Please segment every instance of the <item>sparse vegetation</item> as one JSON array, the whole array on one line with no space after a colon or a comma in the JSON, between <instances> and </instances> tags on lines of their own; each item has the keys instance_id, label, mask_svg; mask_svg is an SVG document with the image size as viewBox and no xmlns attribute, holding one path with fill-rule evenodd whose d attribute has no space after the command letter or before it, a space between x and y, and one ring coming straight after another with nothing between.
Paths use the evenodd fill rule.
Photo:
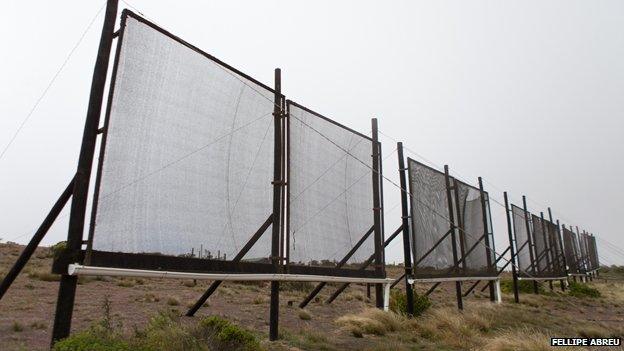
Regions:
<instances>
[{"instance_id":1,"label":"sparse vegetation","mask_svg":"<svg viewBox=\"0 0 624 351\"><path fill-rule=\"evenodd\" d=\"M571 282L569 286L568 294L575 297L581 298L585 297L594 298L602 297L600 291L587 285L587 284L575 282Z\"/></svg>"},{"instance_id":2,"label":"sparse vegetation","mask_svg":"<svg viewBox=\"0 0 624 351\"><path fill-rule=\"evenodd\" d=\"M17 332L22 332L24 329L24 327L20 322L14 321L11 327L12 331Z\"/></svg>"},{"instance_id":3,"label":"sparse vegetation","mask_svg":"<svg viewBox=\"0 0 624 351\"><path fill-rule=\"evenodd\" d=\"M405 293L398 289L394 289L391 291L390 304L390 310L396 313L404 315L408 315L407 304L407 297ZM414 298L413 305L414 315L419 316L427 310L431 305L431 301L427 296L421 295L414 293Z\"/></svg>"},{"instance_id":4,"label":"sparse vegetation","mask_svg":"<svg viewBox=\"0 0 624 351\"><path fill-rule=\"evenodd\" d=\"M122 333L122 325L110 318L110 304L105 301L104 310L104 317L85 331L78 333L58 342L54 346L54 351L124 351L128 350L151 351L206 351L210 350L217 351L231 350L236 351L261 351L260 343L252 333L233 324L226 320L216 316L203 319L196 326L184 326L177 314L170 312L160 312L151 318L146 328L142 330L135 327L133 336Z\"/></svg>"},{"instance_id":5,"label":"sparse vegetation","mask_svg":"<svg viewBox=\"0 0 624 351\"><path fill-rule=\"evenodd\" d=\"M168 297L166 303L167 301L167 305L172 306L176 306L180 305L180 301L175 297Z\"/></svg>"},{"instance_id":6,"label":"sparse vegetation","mask_svg":"<svg viewBox=\"0 0 624 351\"><path fill-rule=\"evenodd\" d=\"M40 270L36 270L28 273L29 278L43 281L48 282L60 281L61 276L57 274L54 274L48 271Z\"/></svg>"},{"instance_id":7,"label":"sparse vegetation","mask_svg":"<svg viewBox=\"0 0 624 351\"><path fill-rule=\"evenodd\" d=\"M297 312L298 317L302 320L310 320L312 319L312 315L307 311L303 309L299 309L298 314Z\"/></svg>"}]
</instances>

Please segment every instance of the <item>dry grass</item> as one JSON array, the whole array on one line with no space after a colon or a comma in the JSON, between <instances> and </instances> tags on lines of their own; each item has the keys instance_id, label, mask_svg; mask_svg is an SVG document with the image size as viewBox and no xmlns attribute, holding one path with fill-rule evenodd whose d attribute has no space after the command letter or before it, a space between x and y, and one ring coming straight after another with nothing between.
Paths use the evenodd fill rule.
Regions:
<instances>
[{"instance_id":1,"label":"dry grass","mask_svg":"<svg viewBox=\"0 0 624 351\"><path fill-rule=\"evenodd\" d=\"M312 319L312 315L307 311L303 309L300 309L297 314L300 319L303 320L310 320Z\"/></svg>"},{"instance_id":2,"label":"dry grass","mask_svg":"<svg viewBox=\"0 0 624 351\"><path fill-rule=\"evenodd\" d=\"M519 330L509 331L500 333L486 343L482 349L486 351L544 351L553 350L550 346L550 336L542 333L538 331L527 328L523 328ZM558 347L557 350L573 350L570 348Z\"/></svg>"},{"instance_id":3,"label":"dry grass","mask_svg":"<svg viewBox=\"0 0 624 351\"><path fill-rule=\"evenodd\" d=\"M352 314L343 316L337 319L336 323L353 334L355 336L361 336L367 334L377 335L380 336L403 329L408 322L406 318L391 312L385 312L378 309L369 308L358 314Z\"/></svg>"}]
</instances>

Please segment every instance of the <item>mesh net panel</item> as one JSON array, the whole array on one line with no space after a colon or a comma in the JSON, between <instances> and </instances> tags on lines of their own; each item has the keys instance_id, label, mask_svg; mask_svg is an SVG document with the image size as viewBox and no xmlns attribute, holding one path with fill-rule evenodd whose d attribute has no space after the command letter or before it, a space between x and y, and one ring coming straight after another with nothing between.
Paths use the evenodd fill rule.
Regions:
<instances>
[{"instance_id":1,"label":"mesh net panel","mask_svg":"<svg viewBox=\"0 0 624 351\"><path fill-rule=\"evenodd\" d=\"M484 213L482 199L480 190L455 179L457 195L459 204L459 223L463 229L460 233L462 238L463 248L460 253L465 256L463 264L464 271L463 274L469 276L476 276L496 274L495 270L491 268L491 251L485 246L485 235L488 235L488 241L490 232L486 230L484 225L487 218ZM488 263L488 255L490 255L490 263Z\"/></svg>"},{"instance_id":2,"label":"mesh net panel","mask_svg":"<svg viewBox=\"0 0 624 351\"><path fill-rule=\"evenodd\" d=\"M372 145L372 140L355 133L293 103L289 103L289 157L290 177L289 181L290 201L290 264L333 266L344 257L373 225ZM371 234L343 268L354 268L370 257L374 252L374 234Z\"/></svg>"},{"instance_id":3,"label":"mesh net panel","mask_svg":"<svg viewBox=\"0 0 624 351\"><path fill-rule=\"evenodd\" d=\"M445 175L418 162L408 158L408 169L411 199L412 219L412 231L413 253L415 264L414 271L416 277L449 276L449 270L454 266L451 235L447 235L436 248L423 259L422 258L450 229L447 193ZM416 264L421 258L422 261Z\"/></svg>"},{"instance_id":4,"label":"mesh net panel","mask_svg":"<svg viewBox=\"0 0 624 351\"><path fill-rule=\"evenodd\" d=\"M525 213L523 209L515 205L511 205L514 231L516 244L517 263L520 270L519 274L526 276L529 274L533 273L532 258L532 248L526 223Z\"/></svg>"},{"instance_id":5,"label":"mesh net panel","mask_svg":"<svg viewBox=\"0 0 624 351\"><path fill-rule=\"evenodd\" d=\"M538 275L544 276L548 276L552 271L550 263L551 263L551 258L550 253L547 249L547 241L548 239L546 235L542 226L542 222L541 218L535 215L532 215L533 238L535 247L535 258L537 265Z\"/></svg>"},{"instance_id":6,"label":"mesh net panel","mask_svg":"<svg viewBox=\"0 0 624 351\"><path fill-rule=\"evenodd\" d=\"M591 268L588 261L587 240L587 236L585 233L581 233L580 237L579 238L579 244L581 251L581 260L587 271L591 270Z\"/></svg>"},{"instance_id":7,"label":"mesh net panel","mask_svg":"<svg viewBox=\"0 0 624 351\"><path fill-rule=\"evenodd\" d=\"M551 260L553 271L558 274L565 275L565 269L563 257L563 253L561 250L561 243L559 234L558 229L556 224L550 221L545 221L547 232L549 238L549 242L550 252L552 253Z\"/></svg>"},{"instance_id":8,"label":"mesh net panel","mask_svg":"<svg viewBox=\"0 0 624 351\"><path fill-rule=\"evenodd\" d=\"M187 255L193 249L196 254L201 247L215 256L219 253L231 259L272 213L273 141L273 92L236 74L203 55L129 15L123 34L107 135L94 240L94 249L130 253L161 253L167 255ZM270 228L244 258L252 260L266 259L270 253Z\"/></svg>"},{"instance_id":9,"label":"mesh net panel","mask_svg":"<svg viewBox=\"0 0 624 351\"><path fill-rule=\"evenodd\" d=\"M599 265L597 253L596 240L594 236L589 236L588 239L589 249L588 247L589 254L592 270L598 269Z\"/></svg>"},{"instance_id":10,"label":"mesh net panel","mask_svg":"<svg viewBox=\"0 0 624 351\"><path fill-rule=\"evenodd\" d=\"M580 273L585 273L586 271L585 266L583 260L581 249L579 243L580 238L577 234L577 233L572 232L574 240L573 244L575 249L576 259L576 265L579 272Z\"/></svg>"},{"instance_id":11,"label":"mesh net panel","mask_svg":"<svg viewBox=\"0 0 624 351\"><path fill-rule=\"evenodd\" d=\"M566 228L563 228L562 232L563 236L564 244L564 252L566 260L567 265L570 273L576 274L580 273L578 262L578 256L576 250L575 244L576 238L574 233Z\"/></svg>"}]
</instances>

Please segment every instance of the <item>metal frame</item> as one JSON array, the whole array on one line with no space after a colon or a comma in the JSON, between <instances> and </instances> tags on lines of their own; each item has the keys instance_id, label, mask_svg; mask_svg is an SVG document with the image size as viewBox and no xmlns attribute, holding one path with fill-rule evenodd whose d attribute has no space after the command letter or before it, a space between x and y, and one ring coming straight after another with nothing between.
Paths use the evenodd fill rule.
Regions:
<instances>
[{"instance_id":1,"label":"metal frame","mask_svg":"<svg viewBox=\"0 0 624 351\"><path fill-rule=\"evenodd\" d=\"M401 279L406 278L407 291L412 292L411 285L418 283L435 283L425 295L429 295L443 282L455 282L458 309L463 309L463 298L482 280L495 281L495 284L486 284L490 289L490 297L492 301L500 301L499 273L496 268L498 261L492 262L490 253L489 232L490 225L488 217L488 194L483 189L482 180L479 176L479 189L468 184L459 181L449 175L448 165L445 165L443 174L445 178L447 203L449 214L449 230L412 265L411 260L411 253L416 260L415 241L410 244L409 228L405 228L404 247L405 273L394 281L393 286L397 284ZM462 214L457 188L458 183L479 191L483 219L484 231L470 248L466 248L465 235ZM416 275L418 265L440 245L447 237L451 237L453 254L453 264L443 276L437 276ZM491 273L477 276L473 274L467 275L465 267L466 258L484 241L487 266ZM399 171L402 190L407 188L405 177L405 173L409 168L409 163L413 162L434 172L443 173L433 168L408 157L408 168L404 164L402 143L398 143L397 148L399 152ZM407 193L401 197L403 211L402 218L404 225L413 225L407 218L413 218L413 209L408 200ZM461 281L477 280L465 295L462 291ZM413 196L410 182L409 196ZM412 236L418 235L412 229ZM458 238L460 245L459 251L457 247Z\"/></svg>"}]
</instances>

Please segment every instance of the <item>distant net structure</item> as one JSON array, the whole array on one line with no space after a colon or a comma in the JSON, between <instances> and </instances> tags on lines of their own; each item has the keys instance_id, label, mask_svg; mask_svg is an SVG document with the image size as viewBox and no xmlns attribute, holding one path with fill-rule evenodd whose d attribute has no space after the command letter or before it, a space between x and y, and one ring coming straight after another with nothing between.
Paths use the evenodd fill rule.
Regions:
<instances>
[{"instance_id":1,"label":"distant net structure","mask_svg":"<svg viewBox=\"0 0 624 351\"><path fill-rule=\"evenodd\" d=\"M414 277L419 278L471 277L497 276L496 267L494 263L492 234L487 193L446 175L413 159L407 158L411 212L412 248L414 260ZM453 227L449 223L451 216L457 221Z\"/></svg>"},{"instance_id":2,"label":"distant net structure","mask_svg":"<svg viewBox=\"0 0 624 351\"><path fill-rule=\"evenodd\" d=\"M581 267L580 260L580 255L576 233L569 229L564 227L562 230L563 239L564 243L564 250L566 261L568 268L568 272L571 274L584 274L584 267Z\"/></svg>"},{"instance_id":3,"label":"distant net structure","mask_svg":"<svg viewBox=\"0 0 624 351\"><path fill-rule=\"evenodd\" d=\"M373 177L378 176L373 170L372 150L378 144L370 137L357 132L292 101L287 101L288 127L288 183L289 187L288 204L288 237L289 241L287 255L289 265L336 267L346 269L356 269L361 267L375 251L373 205ZM342 259L354 248L354 253L341 265Z\"/></svg>"},{"instance_id":4,"label":"distant net structure","mask_svg":"<svg viewBox=\"0 0 624 351\"><path fill-rule=\"evenodd\" d=\"M215 59L130 13L124 20L114 71L109 110L107 114L103 146L101 176L96 189L96 213L93 229L93 256L97 261L97 252L148 253L175 256L202 256L228 260L233 257L272 213L274 134L272 113L274 108L273 90L234 71ZM270 255L270 235L264 235L247 253L246 260L267 261Z\"/></svg>"},{"instance_id":5,"label":"distant net structure","mask_svg":"<svg viewBox=\"0 0 624 351\"><path fill-rule=\"evenodd\" d=\"M518 275L527 277L537 275L537 270L534 257L534 245L531 236L529 217L531 215L522 208L512 204L511 209L513 221L513 229L515 236L515 251L518 268Z\"/></svg>"},{"instance_id":6,"label":"distant net structure","mask_svg":"<svg viewBox=\"0 0 624 351\"><path fill-rule=\"evenodd\" d=\"M587 249L587 253L588 271L596 271L599 267L599 263L595 236L589 234L585 234L586 245Z\"/></svg>"}]
</instances>

